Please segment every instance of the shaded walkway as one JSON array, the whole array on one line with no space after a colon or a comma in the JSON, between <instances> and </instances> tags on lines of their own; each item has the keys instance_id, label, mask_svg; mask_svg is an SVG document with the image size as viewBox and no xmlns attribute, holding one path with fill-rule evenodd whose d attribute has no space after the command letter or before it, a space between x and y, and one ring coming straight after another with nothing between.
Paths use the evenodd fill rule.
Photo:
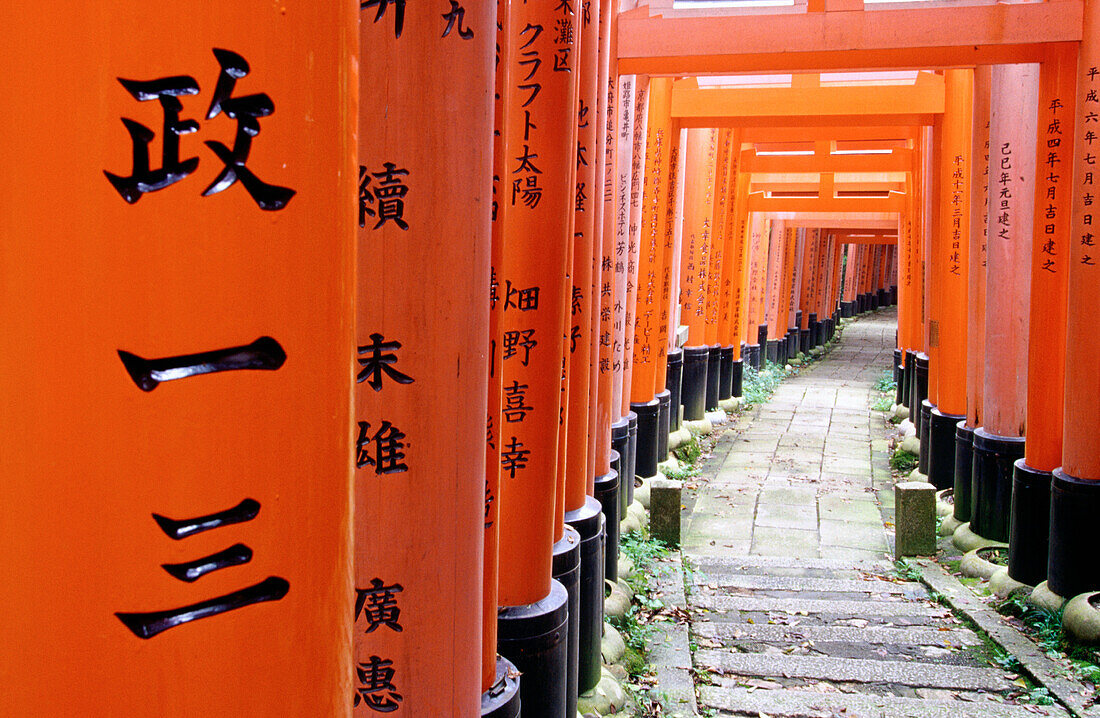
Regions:
<instances>
[{"instance_id":1,"label":"shaded walkway","mask_svg":"<svg viewBox=\"0 0 1100 718\"><path fill-rule=\"evenodd\" d=\"M700 711L715 710L717 714L787 716L976 716L1063 715L1058 708L1010 705L1020 688L1013 676L990 662L980 639L931 598L922 584L898 579L894 574L886 523L892 519L892 494L882 415L869 409L874 382L891 363L896 317L891 311L850 323L839 346L816 366L781 384L772 401L743 419L719 441L699 492L683 541L684 560L694 568L687 577Z\"/></svg>"}]
</instances>

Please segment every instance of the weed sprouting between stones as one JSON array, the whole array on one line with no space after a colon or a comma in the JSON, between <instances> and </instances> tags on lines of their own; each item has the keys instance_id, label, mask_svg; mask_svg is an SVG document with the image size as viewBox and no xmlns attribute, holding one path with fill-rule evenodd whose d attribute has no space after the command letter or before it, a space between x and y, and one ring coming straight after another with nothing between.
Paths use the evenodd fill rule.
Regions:
<instances>
[{"instance_id":1,"label":"weed sprouting between stones","mask_svg":"<svg viewBox=\"0 0 1100 718\"><path fill-rule=\"evenodd\" d=\"M919 567L915 566L907 559L902 559L895 561L894 568L891 572L892 576L900 581L913 582L919 582L922 577L922 573Z\"/></svg>"},{"instance_id":2,"label":"weed sprouting between stones","mask_svg":"<svg viewBox=\"0 0 1100 718\"><path fill-rule=\"evenodd\" d=\"M1015 593L995 605L996 610L1003 615L1018 619L1023 624L1025 633L1034 639L1050 659L1063 660L1070 670L1081 679L1100 686L1100 648L1074 643L1064 631L1062 621L1062 611L1052 611L1029 604L1026 593Z\"/></svg>"},{"instance_id":3,"label":"weed sprouting between stones","mask_svg":"<svg viewBox=\"0 0 1100 718\"><path fill-rule=\"evenodd\" d=\"M890 459L890 466L897 472L903 474L909 473L918 466L919 460L918 456L899 447L893 454Z\"/></svg>"},{"instance_id":4,"label":"weed sprouting between stones","mask_svg":"<svg viewBox=\"0 0 1100 718\"><path fill-rule=\"evenodd\" d=\"M897 385L893 377L893 372L890 370L884 370L881 375L876 381L874 387L875 391L884 394L892 393L896 392Z\"/></svg>"},{"instance_id":5,"label":"weed sprouting between stones","mask_svg":"<svg viewBox=\"0 0 1100 718\"><path fill-rule=\"evenodd\" d=\"M788 375L783 368L768 360L759 371L751 366L746 366L743 371L743 378L742 397L745 404L750 405L765 403L772 395L782 380Z\"/></svg>"}]
</instances>

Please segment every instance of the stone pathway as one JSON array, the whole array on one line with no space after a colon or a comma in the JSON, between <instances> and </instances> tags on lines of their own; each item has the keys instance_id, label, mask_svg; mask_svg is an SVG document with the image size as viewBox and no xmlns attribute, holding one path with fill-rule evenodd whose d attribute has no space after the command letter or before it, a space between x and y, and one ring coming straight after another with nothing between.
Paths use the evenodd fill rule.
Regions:
<instances>
[{"instance_id":1,"label":"stone pathway","mask_svg":"<svg viewBox=\"0 0 1100 718\"><path fill-rule=\"evenodd\" d=\"M891 559L892 493L882 415L869 409L873 384L891 364L896 314L884 311L848 324L842 342L818 365L782 383L771 401L744 418L720 439L706 470L683 539L692 645L700 713L705 715L893 717L1066 715L1058 706L1015 705L1014 698L1023 691L1015 676L992 663L981 639L934 599L922 584L897 578Z\"/></svg>"}]
</instances>

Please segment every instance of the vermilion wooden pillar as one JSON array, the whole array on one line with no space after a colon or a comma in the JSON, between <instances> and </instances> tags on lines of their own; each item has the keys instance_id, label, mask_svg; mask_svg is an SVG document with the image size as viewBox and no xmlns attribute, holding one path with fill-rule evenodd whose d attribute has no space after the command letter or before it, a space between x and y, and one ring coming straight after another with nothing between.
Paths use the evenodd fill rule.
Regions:
<instances>
[{"instance_id":1,"label":"vermilion wooden pillar","mask_svg":"<svg viewBox=\"0 0 1100 718\"><path fill-rule=\"evenodd\" d=\"M484 454L478 450L485 434L490 275L495 13L490 3L442 18L433 7L408 7L401 17L366 13L360 25L363 62L373 70L360 74L359 215L356 423L356 714L367 715L389 708L424 714L479 715L482 676L467 669L481 661L481 566L484 538ZM402 701L377 690L373 680L378 659L384 660ZM423 69L423 76L398 90L393 79L412 66ZM502 287L500 301L518 303L514 273L509 273L511 294ZM440 406L439 396L463 397ZM464 111L451 118L446 110L460 106ZM410 285L409 276L421 277L423 284ZM504 308L505 323L515 308ZM457 77L447 70L462 67Z\"/></svg>"},{"instance_id":2,"label":"vermilion wooden pillar","mask_svg":"<svg viewBox=\"0 0 1100 718\"><path fill-rule=\"evenodd\" d=\"M982 426L974 432L971 530L983 537L1008 541L1013 461L1023 456L1027 381L1028 300L1030 280L1029 263L1033 225L1035 174L1036 109L1038 100L1038 65L1006 65L993 67L990 143L989 229L987 243L987 293L997 299L986 303L986 343Z\"/></svg>"},{"instance_id":3,"label":"vermilion wooden pillar","mask_svg":"<svg viewBox=\"0 0 1100 718\"><path fill-rule=\"evenodd\" d=\"M625 517L627 476L633 478L629 448L629 418L623 410L624 392L629 400L629 382L624 386L627 358L625 347L628 318L628 285L630 281L630 226L632 214L631 194L633 186L634 162L634 118L636 103L635 93L637 78L633 76L624 76L619 79L618 107L615 118L616 129L616 168L613 191L614 211L614 247L613 262L614 278L613 331L611 336L612 358L612 391L611 410L612 448L618 455L618 469L620 485L620 519Z\"/></svg>"},{"instance_id":4,"label":"vermilion wooden pillar","mask_svg":"<svg viewBox=\"0 0 1100 718\"><path fill-rule=\"evenodd\" d=\"M1062 466L1053 473L1048 586L1056 593L1067 597L1100 586L1100 570L1095 559L1093 529L1100 504L1100 369L1092 359L1100 348L1094 322L1100 307L1100 258L1094 234L1096 172L1092 136L1096 134L1100 68L1100 4L1086 2L1082 41L1077 68L1077 96L1073 146L1073 204L1071 242L1065 255L1068 280L1067 338ZM1060 175L1068 175L1068 162Z\"/></svg>"},{"instance_id":5,"label":"vermilion wooden pillar","mask_svg":"<svg viewBox=\"0 0 1100 718\"><path fill-rule=\"evenodd\" d=\"M0 10L8 34L0 54L7 68L35 59L32 73L7 73L0 82L10 107L39 108L45 96L65 97L65 110L13 112L5 126L20 139L6 146L2 212L4 320L0 381L5 447L0 454L0 545L4 553L5 650L0 658L3 712L10 715L158 716L350 715L352 710L352 494L350 397L353 384L355 137L358 110L357 9L353 2L304 5L289 17L269 3L246 1L169 14L159 5L103 3L89 13L73 7L7 3Z\"/></svg>"},{"instance_id":6,"label":"vermilion wooden pillar","mask_svg":"<svg viewBox=\"0 0 1100 718\"><path fill-rule=\"evenodd\" d=\"M762 366L765 361L778 362L778 339L780 319L783 276L783 263L786 256L786 246L790 230L783 221L775 221L773 225L768 245L766 287L766 311L763 325L767 330L760 330L761 338Z\"/></svg>"},{"instance_id":7,"label":"vermilion wooden pillar","mask_svg":"<svg viewBox=\"0 0 1100 718\"><path fill-rule=\"evenodd\" d=\"M482 618L482 670L483 712L491 716L499 705L506 706L511 701L518 701L518 690L511 690L505 700L498 699L488 692L503 678L507 687L510 663L497 655L497 607L499 566L500 452L499 432L503 421L502 408L502 372L503 348L496 338L500 336L504 302L500 300L499 276L503 265L503 222L499 210L504 188L501 179L507 171L503 142L503 96L504 78L501 48L507 41L507 3L498 3L496 18L496 50L494 60L494 106L492 210L490 262L489 313L487 347L488 360L487 413L485 443L485 489Z\"/></svg>"},{"instance_id":8,"label":"vermilion wooden pillar","mask_svg":"<svg viewBox=\"0 0 1100 718\"><path fill-rule=\"evenodd\" d=\"M749 362L755 369L759 369L763 363L764 348L760 343L760 327L764 310L769 226L769 222L761 213L753 213L750 218L750 231L746 285L747 289L746 304L746 318L743 339L746 342Z\"/></svg>"},{"instance_id":9,"label":"vermilion wooden pillar","mask_svg":"<svg viewBox=\"0 0 1100 718\"><path fill-rule=\"evenodd\" d=\"M729 204L724 227L724 260L722 265L720 310L718 326L718 342L721 347L721 372L719 386L719 400L725 400L742 396L743 366L742 362L740 325L744 314L744 283L746 258L747 204L750 175L741 170L741 131L735 128L731 140Z\"/></svg>"},{"instance_id":10,"label":"vermilion wooden pillar","mask_svg":"<svg viewBox=\"0 0 1100 718\"><path fill-rule=\"evenodd\" d=\"M930 264L938 303L935 334L938 347L937 404L930 414L928 478L938 489L954 487L955 467L956 425L966 417L967 292L972 164L971 158L972 140L974 80L972 69L945 70L945 105L938 181L940 186L939 244Z\"/></svg>"},{"instance_id":11,"label":"vermilion wooden pillar","mask_svg":"<svg viewBox=\"0 0 1100 718\"><path fill-rule=\"evenodd\" d=\"M705 392L705 410L709 412L718 410L720 372L721 368L721 346L718 339L721 293L721 281L724 262L726 219L731 202L730 189L730 170L733 139L733 129L723 128L718 131L714 172L714 196L709 224L707 228L709 247L705 288L706 293L704 342L707 347L707 378Z\"/></svg>"},{"instance_id":12,"label":"vermilion wooden pillar","mask_svg":"<svg viewBox=\"0 0 1100 718\"><path fill-rule=\"evenodd\" d=\"M709 129L690 129L687 133L685 185L683 256L681 274L681 288L682 322L689 327L689 337L684 350L683 381L681 397L685 420L697 421L705 418L705 392L709 349L706 345L706 285L712 236L710 230L713 214L715 167L717 152L717 131Z\"/></svg>"},{"instance_id":13,"label":"vermilion wooden pillar","mask_svg":"<svg viewBox=\"0 0 1100 718\"><path fill-rule=\"evenodd\" d=\"M521 691L525 714L556 716L565 710L565 642L536 643L547 627L565 625L566 595L562 585L551 578L552 550L556 531L557 473L564 326L569 303L563 279L567 273L576 192L571 182L576 161L576 109L575 36L550 30L560 24L577 27L571 5L542 0L510 5L505 48L504 144L508 170L500 203L505 245L500 292L505 305L502 325L504 421L501 430L500 599L499 650L523 672ZM509 398L516 402L513 421L508 421Z\"/></svg>"},{"instance_id":14,"label":"vermilion wooden pillar","mask_svg":"<svg viewBox=\"0 0 1100 718\"><path fill-rule=\"evenodd\" d=\"M1028 345L1025 457L1015 461L1012 490L1008 573L1012 578L1032 586L1045 579L1049 549L1049 516L1051 472L1061 464L1064 396L1065 330L1068 252L1071 240L1071 187L1059 182L1061 172L1066 172L1073 154L1076 52L1053 52L1040 68L1036 154L1036 177L1032 239Z\"/></svg>"},{"instance_id":15,"label":"vermilion wooden pillar","mask_svg":"<svg viewBox=\"0 0 1100 718\"><path fill-rule=\"evenodd\" d=\"M598 245L600 261L597 283L593 290L599 301L599 319L596 340L597 383L594 440L595 480L594 490L605 516L605 577L614 581L617 577L619 510L619 471L612 467L612 422L618 418L613 399L613 375L615 323L619 321L616 308L616 283L618 260L616 255L619 195L618 185L617 142L619 82L615 52L618 9L616 0L608 0L600 4L601 34L599 96L602 142L602 177L599 197L602 204Z\"/></svg>"},{"instance_id":16,"label":"vermilion wooden pillar","mask_svg":"<svg viewBox=\"0 0 1100 718\"><path fill-rule=\"evenodd\" d=\"M662 221L661 238L662 267L658 297L659 312L657 334L658 351L654 382L655 396L660 404L658 448L658 461L663 462L668 459L669 435L674 428L679 429L680 383L675 380L675 392L670 380L668 368L670 350L678 320L677 304L674 300L674 285L678 280L678 268L674 264L679 255L677 242L679 229L682 225L678 220L678 206L682 209L682 189L678 180L678 169L681 163L680 141L681 131L678 124L670 119L669 127L666 135L668 146L668 157L664 165L664 183L666 194L664 205L665 215ZM682 369L682 353L677 349L678 358Z\"/></svg>"},{"instance_id":17,"label":"vermilion wooden pillar","mask_svg":"<svg viewBox=\"0 0 1100 718\"><path fill-rule=\"evenodd\" d=\"M638 416L638 436L636 448L636 475L648 478L657 475L660 403L656 396L658 356L664 349L658 329L661 319L661 278L664 272L667 192L668 138L671 121L671 78L654 78L649 85L649 100L642 187L642 210L639 231L638 281L635 322L633 328L633 354L629 409Z\"/></svg>"}]
</instances>

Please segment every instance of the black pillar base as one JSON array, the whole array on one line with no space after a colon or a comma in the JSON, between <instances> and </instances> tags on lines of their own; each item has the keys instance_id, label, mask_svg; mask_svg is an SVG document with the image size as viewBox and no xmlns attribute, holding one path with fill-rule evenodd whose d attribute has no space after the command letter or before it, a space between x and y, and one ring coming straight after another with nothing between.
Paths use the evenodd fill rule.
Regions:
<instances>
[{"instance_id":1,"label":"black pillar base","mask_svg":"<svg viewBox=\"0 0 1100 718\"><path fill-rule=\"evenodd\" d=\"M1024 455L1024 438L993 435L980 427L975 429L973 441L971 504L971 530L983 538L1004 542L1008 542L1014 463Z\"/></svg>"},{"instance_id":2,"label":"black pillar base","mask_svg":"<svg viewBox=\"0 0 1100 718\"><path fill-rule=\"evenodd\" d=\"M757 344L761 347L762 357L761 361L763 362L764 347L766 347L768 339L768 327L767 323L762 323L758 325L757 338L758 339Z\"/></svg>"},{"instance_id":3,"label":"black pillar base","mask_svg":"<svg viewBox=\"0 0 1100 718\"><path fill-rule=\"evenodd\" d=\"M707 362L707 373L705 397L705 411L714 411L718 409L721 360L721 346L717 344L708 347Z\"/></svg>"},{"instance_id":4,"label":"black pillar base","mask_svg":"<svg viewBox=\"0 0 1100 718\"><path fill-rule=\"evenodd\" d=\"M657 457L659 463L667 460L669 456L669 441L671 410L671 392L667 389L654 396L659 401Z\"/></svg>"},{"instance_id":5,"label":"black pillar base","mask_svg":"<svg viewBox=\"0 0 1100 718\"><path fill-rule=\"evenodd\" d=\"M635 474L647 478L657 476L659 453L658 447L660 402L655 398L646 403L630 403L631 412L637 415L637 441L635 455Z\"/></svg>"},{"instance_id":6,"label":"black pillar base","mask_svg":"<svg viewBox=\"0 0 1100 718\"><path fill-rule=\"evenodd\" d=\"M854 315L855 311L854 302L842 301L840 304L841 318L850 318Z\"/></svg>"},{"instance_id":7,"label":"black pillar base","mask_svg":"<svg viewBox=\"0 0 1100 718\"><path fill-rule=\"evenodd\" d=\"M798 327L789 328L786 337L786 357L788 361L792 358L796 357L800 349L800 331Z\"/></svg>"},{"instance_id":8,"label":"black pillar base","mask_svg":"<svg viewBox=\"0 0 1100 718\"><path fill-rule=\"evenodd\" d=\"M889 297L889 302L892 306L897 304L897 286L893 284L890 288Z\"/></svg>"},{"instance_id":9,"label":"black pillar base","mask_svg":"<svg viewBox=\"0 0 1100 718\"><path fill-rule=\"evenodd\" d=\"M760 345L756 344L750 344L745 347L744 355L746 358L750 367L757 371L761 368L761 356Z\"/></svg>"},{"instance_id":10,"label":"black pillar base","mask_svg":"<svg viewBox=\"0 0 1100 718\"><path fill-rule=\"evenodd\" d=\"M885 307L888 301L886 288L879 288L876 293L876 307Z\"/></svg>"},{"instance_id":11,"label":"black pillar base","mask_svg":"<svg viewBox=\"0 0 1100 718\"><path fill-rule=\"evenodd\" d=\"M580 537L579 634L578 682L577 687L578 695L587 692L596 686L600 679L604 592L604 565L605 549L604 519L600 504L594 497L588 496L583 507L565 514L565 522L577 531Z\"/></svg>"},{"instance_id":12,"label":"black pillar base","mask_svg":"<svg viewBox=\"0 0 1100 718\"><path fill-rule=\"evenodd\" d=\"M795 329L799 328L802 324L803 310L800 309L795 311Z\"/></svg>"},{"instance_id":13,"label":"black pillar base","mask_svg":"<svg viewBox=\"0 0 1100 718\"><path fill-rule=\"evenodd\" d=\"M506 659L498 655L496 660L495 679L493 685L481 696L481 718L520 718L520 674L513 664Z\"/></svg>"},{"instance_id":14,"label":"black pillar base","mask_svg":"<svg viewBox=\"0 0 1100 718\"><path fill-rule=\"evenodd\" d=\"M811 319L810 326L810 342L812 348L820 347L824 343L823 332L823 327L821 322L813 319Z\"/></svg>"},{"instance_id":15,"label":"black pillar base","mask_svg":"<svg viewBox=\"0 0 1100 718\"><path fill-rule=\"evenodd\" d=\"M721 347L720 358L720 370L718 392L719 401L731 398L732 394L734 351L735 347L731 345L726 347Z\"/></svg>"},{"instance_id":16,"label":"black pillar base","mask_svg":"<svg viewBox=\"0 0 1100 718\"><path fill-rule=\"evenodd\" d=\"M955 458L957 425L966 419L964 415L943 414L938 408L934 408L929 416L928 437L928 481L938 489L953 488L955 481Z\"/></svg>"},{"instance_id":17,"label":"black pillar base","mask_svg":"<svg viewBox=\"0 0 1100 718\"><path fill-rule=\"evenodd\" d=\"M498 609L498 652L513 664L522 675L520 690L523 718L561 718L569 714L567 710L567 645L569 596L565 588L558 581L551 581L551 588L547 596L535 603Z\"/></svg>"},{"instance_id":18,"label":"black pillar base","mask_svg":"<svg viewBox=\"0 0 1100 718\"><path fill-rule=\"evenodd\" d=\"M698 421L705 417L706 386L709 355L709 347L704 346L684 347L683 376L681 390L681 400L684 408L683 419L690 421Z\"/></svg>"},{"instance_id":19,"label":"black pillar base","mask_svg":"<svg viewBox=\"0 0 1100 718\"><path fill-rule=\"evenodd\" d=\"M778 363L779 353L779 340L768 340L765 345L766 349L766 359L773 363Z\"/></svg>"},{"instance_id":20,"label":"black pillar base","mask_svg":"<svg viewBox=\"0 0 1100 718\"><path fill-rule=\"evenodd\" d=\"M563 537L553 546L553 578L565 587L568 597L566 647L567 651L566 678L566 716L574 716L579 695L578 684L580 613L581 596L580 591L580 547L581 541L579 533L571 526L565 525L563 529Z\"/></svg>"},{"instance_id":21,"label":"black pillar base","mask_svg":"<svg viewBox=\"0 0 1100 718\"><path fill-rule=\"evenodd\" d=\"M604 518L605 540L604 576L608 580L617 581L617 569L619 550L620 515L619 510L619 479L617 470L613 468L606 474L595 478L594 493L596 499L600 504Z\"/></svg>"},{"instance_id":22,"label":"black pillar base","mask_svg":"<svg viewBox=\"0 0 1100 718\"><path fill-rule=\"evenodd\" d=\"M776 344L777 354L776 363L781 366L785 366L787 362L787 350L788 344L786 336L783 336L775 341L778 343Z\"/></svg>"},{"instance_id":23,"label":"black pillar base","mask_svg":"<svg viewBox=\"0 0 1100 718\"><path fill-rule=\"evenodd\" d=\"M899 405L904 403L904 394L903 390L904 386L904 368L902 364L902 358L903 354L901 349L894 349L894 379L896 387L895 390L895 399L894 403Z\"/></svg>"},{"instance_id":24,"label":"black pillar base","mask_svg":"<svg viewBox=\"0 0 1100 718\"><path fill-rule=\"evenodd\" d=\"M669 426L671 431L676 431L680 429L680 423L681 390L683 371L683 349L676 347L668 351L666 374L666 388L670 394Z\"/></svg>"},{"instance_id":25,"label":"black pillar base","mask_svg":"<svg viewBox=\"0 0 1100 718\"><path fill-rule=\"evenodd\" d=\"M908 408L910 403L909 397L915 374L915 352L907 349L902 353L904 354L902 384L902 403Z\"/></svg>"},{"instance_id":26,"label":"black pillar base","mask_svg":"<svg viewBox=\"0 0 1100 718\"><path fill-rule=\"evenodd\" d=\"M892 374L893 380L896 384L900 384L901 366L901 360L902 352L900 348L893 349Z\"/></svg>"},{"instance_id":27,"label":"black pillar base","mask_svg":"<svg viewBox=\"0 0 1100 718\"><path fill-rule=\"evenodd\" d=\"M835 331L835 319L831 317L823 320L824 332L824 342L832 341Z\"/></svg>"},{"instance_id":28,"label":"black pillar base","mask_svg":"<svg viewBox=\"0 0 1100 718\"><path fill-rule=\"evenodd\" d=\"M621 504L622 516L625 516L626 509L633 501L635 477L637 473L637 449L638 427L638 416L633 410L627 413L628 427L628 436L627 453L623 458L623 470L620 474L621 488L625 488L625 504ZM622 494L620 499L624 498Z\"/></svg>"},{"instance_id":29,"label":"black pillar base","mask_svg":"<svg viewBox=\"0 0 1100 718\"><path fill-rule=\"evenodd\" d=\"M931 413L935 407L929 400L925 399L921 405L917 434L920 440L920 447L918 461L918 467L921 474L928 475L928 466L930 442L929 437L929 428Z\"/></svg>"},{"instance_id":30,"label":"black pillar base","mask_svg":"<svg viewBox=\"0 0 1100 718\"><path fill-rule=\"evenodd\" d=\"M959 522L968 522L971 517L972 458L973 428L966 426L966 421L961 421L956 425L955 440L955 449L953 501L953 517Z\"/></svg>"},{"instance_id":31,"label":"black pillar base","mask_svg":"<svg viewBox=\"0 0 1100 718\"><path fill-rule=\"evenodd\" d=\"M801 353L807 354L812 347L811 336L811 332L808 328L804 330L800 330L799 335L799 348Z\"/></svg>"},{"instance_id":32,"label":"black pillar base","mask_svg":"<svg viewBox=\"0 0 1100 718\"><path fill-rule=\"evenodd\" d=\"M732 372L732 386L731 397L741 397L743 394L743 375L744 363L743 359L737 359L733 361Z\"/></svg>"},{"instance_id":33,"label":"black pillar base","mask_svg":"<svg viewBox=\"0 0 1100 718\"><path fill-rule=\"evenodd\" d=\"M912 384L909 398L910 420L916 426L918 439L922 439L920 423L920 410L922 403L928 397L928 367L929 357L923 353L916 353L914 359L914 367Z\"/></svg>"},{"instance_id":34,"label":"black pillar base","mask_svg":"<svg viewBox=\"0 0 1100 718\"><path fill-rule=\"evenodd\" d=\"M1010 516L1008 574L1012 579L1033 587L1046 580L1049 551L1050 504L1052 473L1031 468L1026 464L1024 459L1018 459L1014 464Z\"/></svg>"},{"instance_id":35,"label":"black pillar base","mask_svg":"<svg viewBox=\"0 0 1100 718\"><path fill-rule=\"evenodd\" d=\"M1068 475L1060 469L1052 471L1050 523L1050 541L1047 586L1058 595L1068 597L1100 588L1100 563L1097 559L1096 540L1092 528L1100 513L1100 481L1085 480Z\"/></svg>"}]
</instances>

